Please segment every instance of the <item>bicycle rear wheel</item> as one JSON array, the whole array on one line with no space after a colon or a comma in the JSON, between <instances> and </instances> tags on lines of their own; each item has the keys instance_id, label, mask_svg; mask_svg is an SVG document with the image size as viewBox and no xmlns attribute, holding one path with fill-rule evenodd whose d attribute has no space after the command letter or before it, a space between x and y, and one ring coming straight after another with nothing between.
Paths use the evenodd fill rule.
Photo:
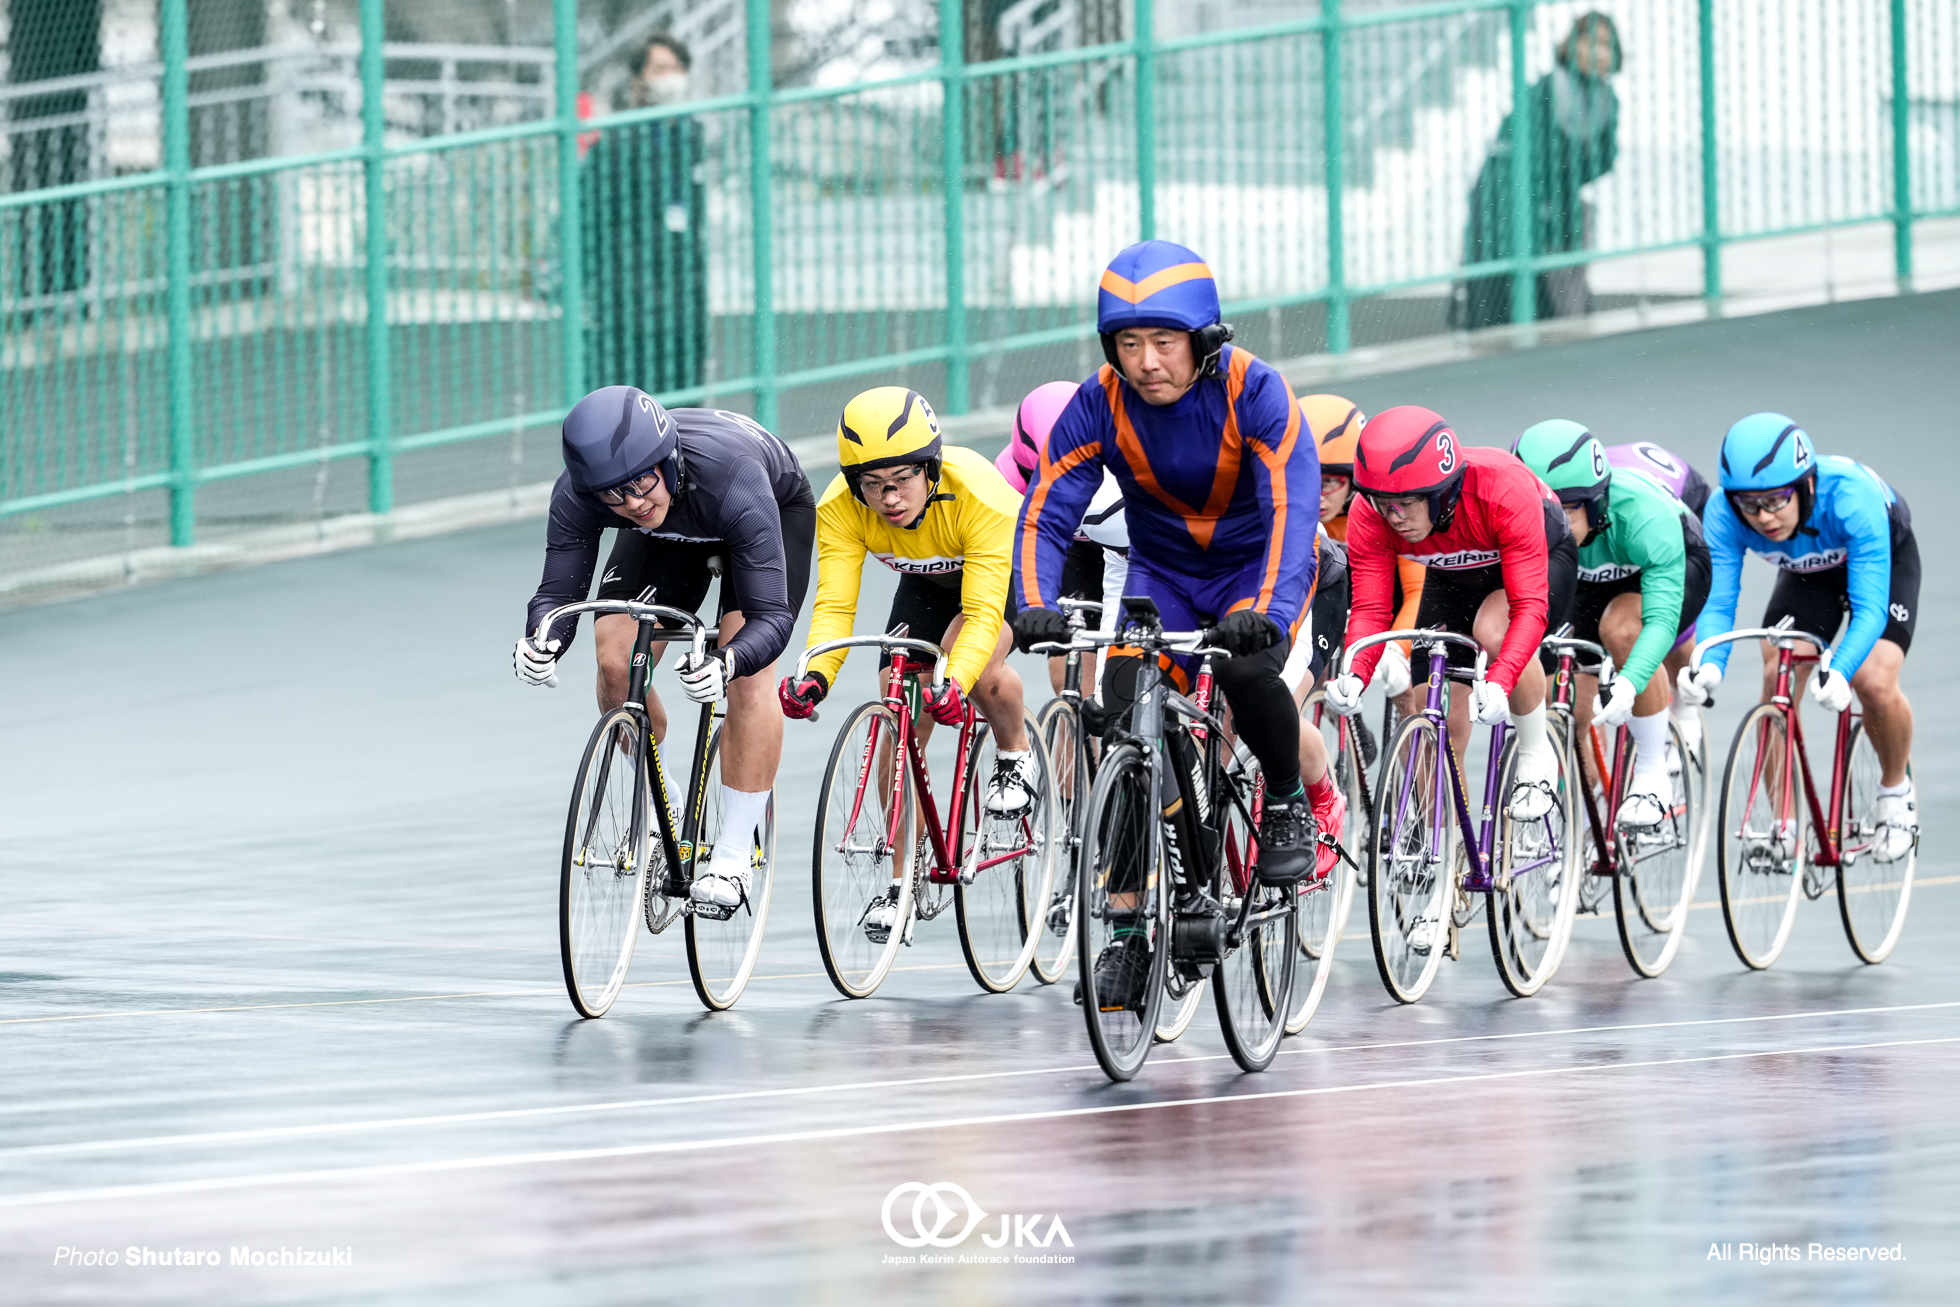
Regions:
<instances>
[{"instance_id":1,"label":"bicycle rear wheel","mask_svg":"<svg viewBox=\"0 0 1960 1307\"><path fill-rule=\"evenodd\" d=\"M1374 826L1368 843L1370 931L1378 970L1387 991L1401 1003L1419 1002L1432 982L1446 949L1448 899L1453 880L1446 872L1450 847L1448 823L1454 817L1444 786L1437 743L1439 729L1421 715L1404 718L1384 752L1377 786Z\"/></svg>"},{"instance_id":2,"label":"bicycle rear wheel","mask_svg":"<svg viewBox=\"0 0 1960 1307\"><path fill-rule=\"evenodd\" d=\"M1517 755L1516 734L1507 742L1499 793L1507 807L1499 818L1497 864L1486 912L1494 958L1505 987L1518 998L1536 994L1559 967L1569 942L1579 896L1578 825L1576 819L1576 765L1565 720L1555 716L1546 724L1559 767L1556 797L1550 812L1532 821L1515 821L1507 814Z\"/></svg>"},{"instance_id":3,"label":"bicycle rear wheel","mask_svg":"<svg viewBox=\"0 0 1960 1307\"><path fill-rule=\"evenodd\" d=\"M1302 730L1319 729L1327 750L1333 779L1348 803L1341 831L1331 832L1357 862L1364 845L1368 823L1362 773L1364 769L1356 731L1361 718L1344 719L1324 706L1324 690L1316 689L1303 706ZM1300 944L1308 966L1320 959L1327 941L1338 941L1340 930L1334 924L1337 915L1343 925L1352 892L1338 898L1322 890L1303 892L1299 926ZM1352 881L1352 871L1345 861L1338 863L1328 880ZM1305 1026L1304 1019L1297 1028L1289 1019L1289 1034ZM1313 986L1304 986L1302 992L1309 992Z\"/></svg>"},{"instance_id":4,"label":"bicycle rear wheel","mask_svg":"<svg viewBox=\"0 0 1960 1307\"><path fill-rule=\"evenodd\" d=\"M1004 820L988 812L984 805L997 751L993 732L982 724L972 741L959 838L960 877L954 891L960 943L970 972L985 992L1000 993L1011 989L1025 973L1046 933L1045 918L1055 877L1057 847L1053 777L1037 725L1031 716L1023 720L1036 779L1032 804L1025 814Z\"/></svg>"},{"instance_id":5,"label":"bicycle rear wheel","mask_svg":"<svg viewBox=\"0 0 1960 1307\"><path fill-rule=\"evenodd\" d=\"M1873 814L1883 773L1861 719L1851 730L1844 805L1844 827L1837 878L1840 915L1850 946L1862 961L1874 964L1884 961L1895 947L1907 916L1916 866L1916 841L1903 859L1881 863L1871 856L1878 828Z\"/></svg>"},{"instance_id":6,"label":"bicycle rear wheel","mask_svg":"<svg viewBox=\"0 0 1960 1307\"><path fill-rule=\"evenodd\" d=\"M1090 779L1088 759L1079 713L1067 700L1057 698L1045 705L1037 719L1040 736L1049 754L1050 770L1055 782L1055 831L1057 838L1054 878L1038 929L1042 932L1030 966L1035 978L1042 984L1053 984L1065 973L1075 948L1075 866L1081 843L1080 827L1088 805Z\"/></svg>"},{"instance_id":7,"label":"bicycle rear wheel","mask_svg":"<svg viewBox=\"0 0 1960 1307\"><path fill-rule=\"evenodd\" d=\"M1650 978L1660 975L1672 961L1684 937L1702 858L1702 799L1698 783L1698 769L1677 728L1670 721L1667 740L1670 753L1670 790L1667 813L1655 830L1616 829L1618 873L1613 879L1616 923L1625 956L1636 974ZM1631 762L1621 770L1631 776ZM1635 748L1629 734L1625 747Z\"/></svg>"},{"instance_id":8,"label":"bicycle rear wheel","mask_svg":"<svg viewBox=\"0 0 1960 1307\"><path fill-rule=\"evenodd\" d=\"M1765 703L1751 708L1738 728L1726 763L1719 816L1720 838L1716 846L1725 927L1738 958L1751 969L1767 969L1781 954L1791 933L1807 860L1807 809L1800 794L1796 755L1783 713L1777 705Z\"/></svg>"},{"instance_id":9,"label":"bicycle rear wheel","mask_svg":"<svg viewBox=\"0 0 1960 1307\"><path fill-rule=\"evenodd\" d=\"M1290 1016L1300 954L1298 929L1302 897L1297 886L1265 886L1254 877L1241 896L1230 874L1221 877L1220 896L1230 922L1236 924L1246 898L1251 900L1242 934L1236 943L1228 938L1226 953L1213 972L1213 988L1223 1036L1234 1061L1246 1072L1264 1071L1274 1057ZM1257 781L1241 770L1228 781L1224 799L1230 820L1249 829Z\"/></svg>"},{"instance_id":10,"label":"bicycle rear wheel","mask_svg":"<svg viewBox=\"0 0 1960 1307\"><path fill-rule=\"evenodd\" d=\"M639 932L642 897L646 891L649 855L649 793L645 776L646 727L633 710L621 707L602 717L588 741L575 781L561 860L560 925L561 957L569 998L580 1015L594 1019L608 1012L625 980Z\"/></svg>"},{"instance_id":11,"label":"bicycle rear wheel","mask_svg":"<svg viewBox=\"0 0 1960 1307\"><path fill-rule=\"evenodd\" d=\"M855 709L840 729L826 769L813 849L813 902L819 945L826 971L835 987L847 997L862 998L874 992L889 972L911 919L912 866L917 810L909 769L904 766L896 716L880 702L869 702ZM895 885L900 889L895 921L885 940L875 940L863 925L874 901ZM900 808L894 823L893 803Z\"/></svg>"},{"instance_id":12,"label":"bicycle rear wheel","mask_svg":"<svg viewBox=\"0 0 1960 1307\"><path fill-rule=\"evenodd\" d=\"M1170 945L1167 894L1159 840L1154 839L1153 824L1159 819L1152 801L1151 765L1137 745L1123 744L1109 750L1101 762L1084 823L1077 886L1076 920L1082 1008L1097 1061L1113 1081L1131 1080L1149 1055L1160 1012ZM1113 946L1140 950L1139 981L1132 993L1100 993L1096 961Z\"/></svg>"},{"instance_id":13,"label":"bicycle rear wheel","mask_svg":"<svg viewBox=\"0 0 1960 1307\"><path fill-rule=\"evenodd\" d=\"M748 833L750 882L746 902L730 911L690 903L686 918L686 943L691 977L699 998L711 1010L726 1010L738 999L753 972L763 937L772 896L776 829L773 791L760 824ZM722 825L720 750L724 732L717 728L708 750L706 767L698 782L704 787L684 824L684 840L691 849L694 875L706 867Z\"/></svg>"}]
</instances>

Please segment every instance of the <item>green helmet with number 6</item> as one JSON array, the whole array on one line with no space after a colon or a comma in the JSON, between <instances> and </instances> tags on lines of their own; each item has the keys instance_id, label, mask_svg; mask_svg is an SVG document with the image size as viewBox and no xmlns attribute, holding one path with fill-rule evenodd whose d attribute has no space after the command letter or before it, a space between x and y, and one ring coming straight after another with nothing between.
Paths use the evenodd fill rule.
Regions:
<instances>
[{"instance_id":1,"label":"green helmet with number 6","mask_svg":"<svg viewBox=\"0 0 1960 1307\"><path fill-rule=\"evenodd\" d=\"M1532 425L1513 443L1512 452L1544 481L1567 507L1585 505L1592 530L1597 531L1605 521L1612 469L1603 443L1581 424L1565 419L1552 419Z\"/></svg>"}]
</instances>

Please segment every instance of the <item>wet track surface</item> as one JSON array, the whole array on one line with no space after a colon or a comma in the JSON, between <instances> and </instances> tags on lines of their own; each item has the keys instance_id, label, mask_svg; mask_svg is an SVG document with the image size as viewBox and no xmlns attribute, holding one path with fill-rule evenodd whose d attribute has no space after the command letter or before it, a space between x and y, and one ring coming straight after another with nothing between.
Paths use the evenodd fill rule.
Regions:
<instances>
[{"instance_id":1,"label":"wet track surface","mask_svg":"<svg viewBox=\"0 0 1960 1307\"><path fill-rule=\"evenodd\" d=\"M1879 968L1854 962L1829 899L1802 905L1792 947L1770 973L1744 973L1723 936L1711 857L1684 952L1661 980L1634 979L1606 918L1581 921L1565 966L1539 998L1505 997L1479 926L1421 1005L1396 1007L1376 979L1358 899L1325 1005L1265 1075L1240 1075L1208 1009L1130 1085L1112 1086L1095 1067L1068 984L982 997L961 964L950 915L926 926L875 999L843 1001L822 976L809 913L809 825L837 711L788 728L776 896L759 974L734 1012L703 1014L688 983L678 930L642 942L627 991L602 1022L572 1015L558 974L555 868L571 771L590 725L585 635L559 692L525 692L509 678L508 647L538 565L539 523L221 575L0 617L0 1139L0 1301L92 1303L843 1301L1949 1301L1960 1254L1951 1217L1960 1196L1960 894L1953 708L1936 693L1960 595L1943 563L1957 534L1929 488L1954 441L1946 374L1960 339L1960 298L1948 294L1714 324L1354 383L1360 403L1432 402L1478 442L1563 411L1613 438L1654 437L1710 467L1725 422L1770 403L1799 415L1826 450L1865 457L1911 498L1928 572L1908 686L1916 698L1923 841L1911 918L1897 954ZM1073 1257L1073 1262L907 1265L879 1220L887 1193L905 1181L958 1183L988 1216L949 1257ZM128 1250L217 1252L222 1266L56 1266L59 1249ZM1063 1220L1071 1245L987 1247L1003 1215ZM232 1249L351 1249L351 1266L232 1266ZM1901 1248L1905 1261L1847 1265L1806 1258L1808 1244ZM857 658L831 703L864 697L871 659ZM1796 1245L1798 1263L1759 1265L1742 1244ZM1744 702L1730 691L1710 721L1721 748ZM862 629L872 629L889 587L868 575ZM1769 577L1755 565L1741 612L1758 613Z\"/></svg>"}]
</instances>

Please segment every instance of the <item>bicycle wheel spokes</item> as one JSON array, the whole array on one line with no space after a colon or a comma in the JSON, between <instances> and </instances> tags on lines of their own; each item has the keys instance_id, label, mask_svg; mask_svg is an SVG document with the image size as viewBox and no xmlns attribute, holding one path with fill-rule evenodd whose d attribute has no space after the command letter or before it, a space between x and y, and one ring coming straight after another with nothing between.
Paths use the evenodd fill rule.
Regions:
<instances>
[{"instance_id":1,"label":"bicycle wheel spokes","mask_svg":"<svg viewBox=\"0 0 1960 1307\"><path fill-rule=\"evenodd\" d=\"M1324 691L1316 690L1304 704L1301 730L1317 729L1321 733L1332 768L1332 778L1348 802L1342 830L1333 832L1350 855L1358 858L1363 848L1367 818L1361 782L1362 762L1352 726L1360 719L1346 719L1347 730L1342 729L1344 720L1324 705ZM1338 931L1329 931L1339 908L1344 914L1349 902L1342 896L1319 890L1302 895L1298 931L1300 944L1309 967L1322 957L1323 944L1331 938L1338 940ZM1346 882L1352 872L1343 861L1332 875ZM1305 1021L1296 1026L1289 1019L1289 1033L1298 1033ZM1303 993L1315 988L1309 985L1301 987Z\"/></svg>"},{"instance_id":2,"label":"bicycle wheel spokes","mask_svg":"<svg viewBox=\"0 0 1960 1307\"><path fill-rule=\"evenodd\" d=\"M1844 808L1844 827L1837 878L1840 914L1847 938L1858 957L1868 963L1883 962L1897 944L1908 910L1916 866L1916 843L1903 858L1885 862L1874 856L1880 831L1874 814L1882 777L1879 761L1861 721L1851 730Z\"/></svg>"},{"instance_id":3,"label":"bicycle wheel spokes","mask_svg":"<svg viewBox=\"0 0 1960 1307\"><path fill-rule=\"evenodd\" d=\"M1150 766L1136 745L1124 744L1109 750L1100 766L1084 823L1077 884L1076 918L1082 1007L1097 1061L1114 1081L1130 1080L1148 1057L1160 1011L1169 949L1169 932L1162 862L1152 855L1152 824L1158 819L1151 799ZM1097 964L1107 953L1110 960L1099 977ZM1114 963L1129 954L1126 967Z\"/></svg>"},{"instance_id":4,"label":"bicycle wheel spokes","mask_svg":"<svg viewBox=\"0 0 1960 1307\"><path fill-rule=\"evenodd\" d=\"M980 729L973 740L962 814L960 883L955 887L955 904L962 950L971 974L986 992L1010 990L1027 970L1037 948L1048 934L1046 924L1057 861L1056 809L1049 757L1033 718L1024 719L1036 781L1031 806L1023 813L1007 818L988 812L985 803L997 753L992 730Z\"/></svg>"},{"instance_id":5,"label":"bicycle wheel spokes","mask_svg":"<svg viewBox=\"0 0 1960 1307\"><path fill-rule=\"evenodd\" d=\"M560 927L561 956L568 992L575 1009L585 1017L600 1017L610 1008L624 982L638 935L641 906L648 872L648 795L644 770L646 739L639 716L620 708L602 718L590 737L575 782L561 860Z\"/></svg>"},{"instance_id":6,"label":"bicycle wheel spokes","mask_svg":"<svg viewBox=\"0 0 1960 1307\"><path fill-rule=\"evenodd\" d=\"M1725 769L1719 815L1718 868L1725 925L1737 957L1753 970L1769 967L1781 953L1792 929L1806 858L1806 816L1786 721L1777 704L1759 704L1746 714L1736 734Z\"/></svg>"},{"instance_id":7,"label":"bicycle wheel spokes","mask_svg":"<svg viewBox=\"0 0 1960 1307\"><path fill-rule=\"evenodd\" d=\"M1301 899L1295 887L1270 887L1253 883L1248 892L1251 903L1242 935L1213 971L1214 991L1222 1030L1229 1053L1244 1071L1263 1071L1272 1061L1289 1017L1299 957L1298 924ZM1235 921L1243 903L1239 899L1227 899L1225 906Z\"/></svg>"},{"instance_id":8,"label":"bicycle wheel spokes","mask_svg":"<svg viewBox=\"0 0 1960 1307\"><path fill-rule=\"evenodd\" d=\"M895 714L876 701L856 708L840 730L826 770L813 851L813 900L819 945L827 972L836 988L848 997L865 997L875 990L887 974L904 937L911 910L910 864L917 817L909 773L903 768ZM866 921L875 899L883 898L894 885L900 890L895 922L882 940L866 930ZM904 778L896 797L901 809L893 821L895 768Z\"/></svg>"},{"instance_id":9,"label":"bicycle wheel spokes","mask_svg":"<svg viewBox=\"0 0 1960 1307\"><path fill-rule=\"evenodd\" d=\"M1617 929L1629 964L1642 977L1657 977L1670 964L1684 937L1701 854L1701 800L1696 766L1676 727L1670 722L1668 734L1670 792L1666 814L1658 827L1649 829L1625 828L1615 833L1620 870L1613 883Z\"/></svg>"},{"instance_id":10,"label":"bicycle wheel spokes","mask_svg":"<svg viewBox=\"0 0 1960 1307\"><path fill-rule=\"evenodd\" d=\"M1056 699L1045 705L1038 720L1041 740L1046 747L1055 788L1054 831L1056 837L1055 870L1047 902L1035 927L1039 935L1030 967L1040 983L1052 984L1064 974L1075 949L1075 865L1081 843L1080 828L1089 800L1089 766L1079 715L1066 700Z\"/></svg>"},{"instance_id":11,"label":"bicycle wheel spokes","mask_svg":"<svg viewBox=\"0 0 1960 1307\"><path fill-rule=\"evenodd\" d=\"M1516 736L1508 742L1499 794L1507 809L1499 818L1495 879L1486 912L1494 958L1506 987L1519 998L1535 994L1558 968L1568 944L1579 897L1576 804L1577 778L1565 722L1554 719L1547 726L1559 767L1557 795L1549 813L1529 821L1512 821L1507 812L1516 765Z\"/></svg>"},{"instance_id":12,"label":"bicycle wheel spokes","mask_svg":"<svg viewBox=\"0 0 1960 1307\"><path fill-rule=\"evenodd\" d=\"M1451 885L1447 871L1449 806L1443 797L1436 729L1425 717L1405 718L1385 750L1375 797L1375 825L1368 841L1370 931L1379 973L1388 992L1402 1003L1418 1002L1433 980L1447 945L1446 911Z\"/></svg>"},{"instance_id":13,"label":"bicycle wheel spokes","mask_svg":"<svg viewBox=\"0 0 1960 1307\"><path fill-rule=\"evenodd\" d=\"M761 823L745 836L750 879L746 902L730 910L692 905L687 916L686 940L691 976L699 998L713 1011L733 1006L752 974L762 941L773 890L776 823L772 794ZM697 877L707 867L722 831L721 756L722 731L718 729L709 747L702 800L684 824L684 840L691 846L694 872Z\"/></svg>"}]
</instances>

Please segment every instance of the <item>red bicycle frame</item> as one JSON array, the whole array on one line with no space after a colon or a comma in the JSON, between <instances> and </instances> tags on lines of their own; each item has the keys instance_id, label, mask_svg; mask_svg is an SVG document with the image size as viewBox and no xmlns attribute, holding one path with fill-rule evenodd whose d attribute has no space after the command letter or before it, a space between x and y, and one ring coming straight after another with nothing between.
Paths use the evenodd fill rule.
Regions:
<instances>
[{"instance_id":1,"label":"red bicycle frame","mask_svg":"<svg viewBox=\"0 0 1960 1307\"><path fill-rule=\"evenodd\" d=\"M1855 712L1849 708L1838 714L1831 783L1828 819L1816 792L1804 742L1800 713L1790 688L1796 666L1819 663L1819 655L1800 654L1788 646L1779 646L1775 689L1770 701L1778 708L1786 726L1786 754L1777 812L1779 821L1793 817L1792 777L1801 774L1804 797L1812 817L1812 830L1818 832L1818 845L1812 865L1834 867L1840 864L1840 840L1850 732ZM1762 773L1767 752L1767 740L1760 741L1750 783L1751 799L1763 780ZM1761 728L1767 733L1767 719Z\"/></svg>"}]
</instances>

